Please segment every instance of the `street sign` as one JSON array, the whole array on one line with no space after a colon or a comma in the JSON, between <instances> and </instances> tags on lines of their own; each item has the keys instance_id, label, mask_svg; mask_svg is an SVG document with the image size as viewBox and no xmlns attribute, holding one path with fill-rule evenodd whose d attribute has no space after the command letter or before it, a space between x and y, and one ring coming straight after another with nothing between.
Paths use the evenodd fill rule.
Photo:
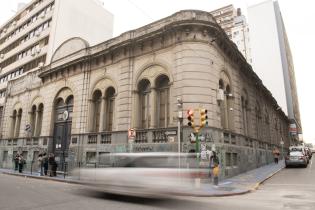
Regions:
<instances>
[{"instance_id":1,"label":"street sign","mask_svg":"<svg viewBox=\"0 0 315 210\"><path fill-rule=\"evenodd\" d=\"M165 135L168 136L176 136L177 135L177 131L176 130L174 131L165 131Z\"/></svg>"},{"instance_id":2,"label":"street sign","mask_svg":"<svg viewBox=\"0 0 315 210\"><path fill-rule=\"evenodd\" d=\"M136 137L136 133L135 129L129 128L128 131L128 139L132 140Z\"/></svg>"}]
</instances>

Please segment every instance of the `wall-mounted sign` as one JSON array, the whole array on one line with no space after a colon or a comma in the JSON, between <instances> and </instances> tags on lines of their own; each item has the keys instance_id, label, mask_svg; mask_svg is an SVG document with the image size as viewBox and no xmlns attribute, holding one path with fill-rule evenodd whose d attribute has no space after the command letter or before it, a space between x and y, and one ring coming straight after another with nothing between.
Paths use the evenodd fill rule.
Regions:
<instances>
[{"instance_id":1,"label":"wall-mounted sign","mask_svg":"<svg viewBox=\"0 0 315 210\"><path fill-rule=\"evenodd\" d=\"M67 120L69 116L69 113L66 109L63 113L62 117L65 122Z\"/></svg>"}]
</instances>

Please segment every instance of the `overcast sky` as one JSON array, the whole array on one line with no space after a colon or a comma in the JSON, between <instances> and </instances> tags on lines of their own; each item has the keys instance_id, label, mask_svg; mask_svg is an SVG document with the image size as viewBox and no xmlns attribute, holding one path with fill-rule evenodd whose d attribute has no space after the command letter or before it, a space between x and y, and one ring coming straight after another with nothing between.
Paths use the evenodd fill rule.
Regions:
<instances>
[{"instance_id":1,"label":"overcast sky","mask_svg":"<svg viewBox=\"0 0 315 210\"><path fill-rule=\"evenodd\" d=\"M315 117L315 84L315 69L312 64L314 62L313 57L315 53L311 50L315 50L314 38L315 34L315 29L314 25L315 15L314 11L315 1L309 0L278 0L289 40L294 62L296 78L299 100L304 140L307 142L311 142L315 143L315 123L312 122ZM182 9L196 9L210 11L229 4L234 4L234 6L242 8L242 12L246 15L248 6L261 2L263 0L160 0L156 1L146 0L100 0L104 2L104 7L110 11L114 16L114 37L128 30L134 29L159 19L170 15ZM30 0L0 0L0 26L9 18L14 15L18 2L30 2ZM78 4L81 1L77 0Z\"/></svg>"}]
</instances>

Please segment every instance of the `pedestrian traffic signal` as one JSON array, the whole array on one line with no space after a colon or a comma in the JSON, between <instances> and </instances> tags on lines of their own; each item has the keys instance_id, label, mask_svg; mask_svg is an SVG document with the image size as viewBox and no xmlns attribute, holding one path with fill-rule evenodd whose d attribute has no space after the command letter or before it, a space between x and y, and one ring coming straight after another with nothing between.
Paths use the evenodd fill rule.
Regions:
<instances>
[{"instance_id":1,"label":"pedestrian traffic signal","mask_svg":"<svg viewBox=\"0 0 315 210\"><path fill-rule=\"evenodd\" d=\"M189 109L187 110L187 114L188 126L189 126L193 128L195 127L194 122L194 113L193 109Z\"/></svg>"},{"instance_id":2,"label":"pedestrian traffic signal","mask_svg":"<svg viewBox=\"0 0 315 210\"><path fill-rule=\"evenodd\" d=\"M205 109L200 109L200 127L204 127L204 126L208 125L208 121L207 110Z\"/></svg>"}]
</instances>

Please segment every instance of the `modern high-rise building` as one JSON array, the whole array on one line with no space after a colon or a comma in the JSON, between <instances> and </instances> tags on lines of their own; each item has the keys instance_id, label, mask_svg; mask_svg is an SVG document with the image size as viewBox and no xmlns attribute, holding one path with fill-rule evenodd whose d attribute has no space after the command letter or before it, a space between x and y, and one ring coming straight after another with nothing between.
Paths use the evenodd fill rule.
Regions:
<instances>
[{"instance_id":1,"label":"modern high-rise building","mask_svg":"<svg viewBox=\"0 0 315 210\"><path fill-rule=\"evenodd\" d=\"M0 122L1 124L4 108L5 98L8 81L16 79L31 72L37 71L41 67L49 64L52 56L57 47L67 40L73 37L80 37L86 40L89 44L93 45L106 40L112 37L113 29L113 18L112 14L108 12L98 0L65 0L34 0L23 6L19 5L19 8L16 14L0 27Z\"/></svg>"},{"instance_id":2,"label":"modern high-rise building","mask_svg":"<svg viewBox=\"0 0 315 210\"><path fill-rule=\"evenodd\" d=\"M247 24L245 16L241 14L241 8L235 9L233 5L228 5L223 7L216 10L210 12L211 16L212 14L216 20L216 21L226 33L231 40L236 44L239 50L243 55L246 58L247 62L251 64L252 60L251 58L250 47L249 31L248 24Z\"/></svg>"},{"instance_id":3,"label":"modern high-rise building","mask_svg":"<svg viewBox=\"0 0 315 210\"><path fill-rule=\"evenodd\" d=\"M268 0L259 4L248 7L248 13L252 53L253 64L252 62L253 69L258 75L266 86L271 92L284 112L286 113L291 121L291 127L292 134L302 133L298 100L294 69L292 56L284 24L278 2L272 0Z\"/></svg>"}]
</instances>

